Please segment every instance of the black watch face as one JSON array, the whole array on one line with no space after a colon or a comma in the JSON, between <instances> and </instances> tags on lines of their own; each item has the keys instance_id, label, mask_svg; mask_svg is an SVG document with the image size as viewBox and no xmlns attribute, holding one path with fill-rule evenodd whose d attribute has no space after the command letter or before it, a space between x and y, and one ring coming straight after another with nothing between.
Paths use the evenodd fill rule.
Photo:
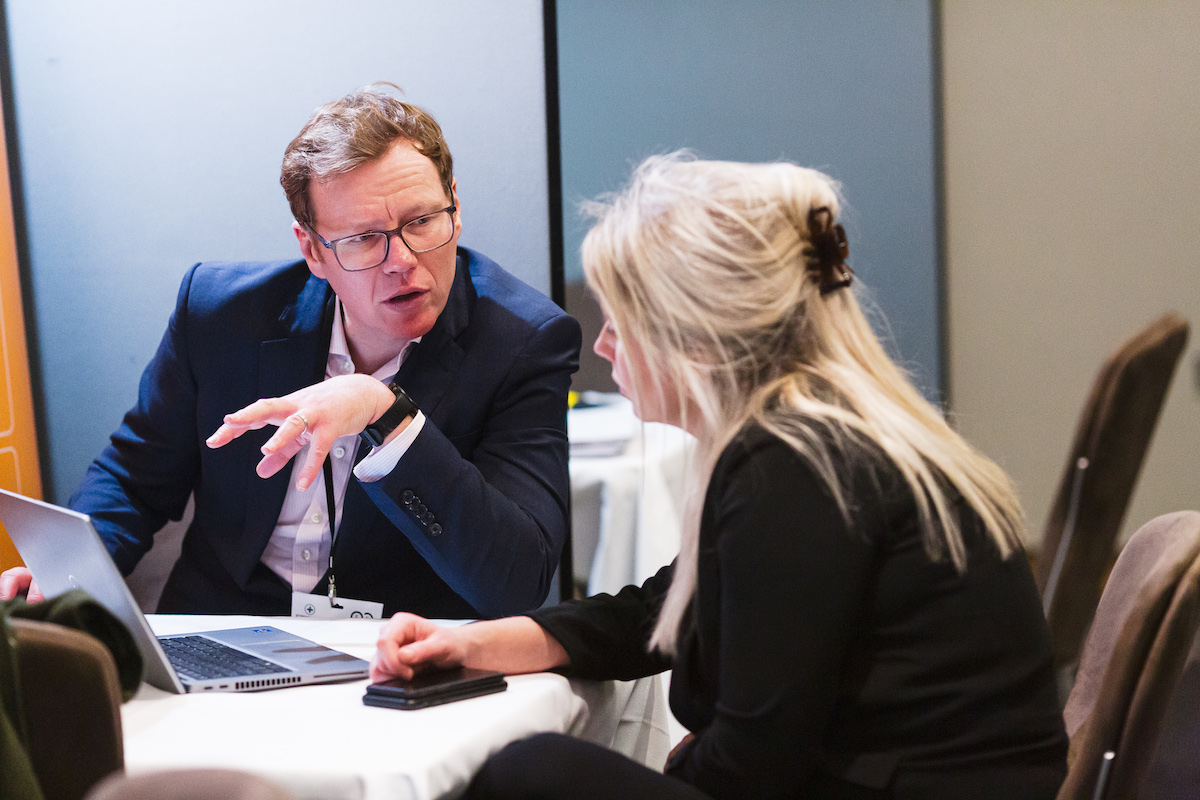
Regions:
<instances>
[{"instance_id":1,"label":"black watch face","mask_svg":"<svg viewBox=\"0 0 1200 800\"><path fill-rule=\"evenodd\" d=\"M383 442L404 419L410 416L415 416L418 410L413 402L399 385L394 382L388 387L397 395L395 401L383 415L374 423L363 430L360 436L376 447L381 446Z\"/></svg>"},{"instance_id":2,"label":"black watch face","mask_svg":"<svg viewBox=\"0 0 1200 800\"><path fill-rule=\"evenodd\" d=\"M414 416L418 413L418 409L416 405L405 391L398 385L394 383L390 387L396 395L396 399L389 411L396 411L400 413L396 423L397 424L405 418L409 416Z\"/></svg>"}]
</instances>

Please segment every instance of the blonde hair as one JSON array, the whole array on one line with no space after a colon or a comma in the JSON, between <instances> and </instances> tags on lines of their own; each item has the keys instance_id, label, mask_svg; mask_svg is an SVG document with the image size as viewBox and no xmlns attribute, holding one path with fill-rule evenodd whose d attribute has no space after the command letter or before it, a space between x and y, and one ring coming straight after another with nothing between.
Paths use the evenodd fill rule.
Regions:
<instances>
[{"instance_id":1,"label":"blonde hair","mask_svg":"<svg viewBox=\"0 0 1200 800\"><path fill-rule=\"evenodd\" d=\"M1004 558L1020 546L1025 524L1013 485L1001 469L966 443L887 356L849 288L820 294L821 276L808 267L813 245L808 227L810 210L827 207L835 221L841 208L835 183L824 174L788 163L748 164L696 160L685 152L649 158L638 167L624 192L586 207L598 220L582 244L586 281L602 302L622 341L635 343L664 387L674 387L684 426L700 439L686 503L679 558L650 645L673 654L685 612L695 592L700 515L708 480L722 451L749 421L786 441L825 482L849 521L837 455L847 444L872 442L894 463L912 491L929 555L949 558L960 572L966 568L966 551L949 486L971 505ZM635 385L634 393L659 389Z\"/></svg>"}]
</instances>

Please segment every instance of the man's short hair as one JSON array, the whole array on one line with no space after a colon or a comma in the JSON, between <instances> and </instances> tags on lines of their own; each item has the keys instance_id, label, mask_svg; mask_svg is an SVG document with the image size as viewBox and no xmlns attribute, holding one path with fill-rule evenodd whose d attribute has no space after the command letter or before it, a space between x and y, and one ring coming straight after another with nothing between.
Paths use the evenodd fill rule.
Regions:
<instances>
[{"instance_id":1,"label":"man's short hair","mask_svg":"<svg viewBox=\"0 0 1200 800\"><path fill-rule=\"evenodd\" d=\"M410 141L416 150L430 159L437 170L448 199L452 198L452 157L440 127L432 115L420 107L402 101L390 91L402 91L392 83L375 83L317 108L303 128L285 150L280 179L295 220L315 231L316 220L309 193L310 181L346 173L363 163L382 157L398 139Z\"/></svg>"}]
</instances>

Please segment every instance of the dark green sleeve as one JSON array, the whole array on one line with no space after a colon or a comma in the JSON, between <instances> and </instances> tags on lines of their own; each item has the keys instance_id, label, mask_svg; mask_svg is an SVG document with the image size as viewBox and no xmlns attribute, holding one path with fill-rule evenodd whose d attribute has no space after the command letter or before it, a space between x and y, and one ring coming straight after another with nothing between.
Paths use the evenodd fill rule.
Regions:
<instances>
[{"instance_id":1,"label":"dark green sleeve","mask_svg":"<svg viewBox=\"0 0 1200 800\"><path fill-rule=\"evenodd\" d=\"M76 589L48 599L44 602L29 604L17 599L1 605L1 615L59 624L92 635L108 648L115 660L124 700L130 699L139 687L143 672L143 659L132 635L123 623L85 591Z\"/></svg>"},{"instance_id":2,"label":"dark green sleeve","mask_svg":"<svg viewBox=\"0 0 1200 800\"><path fill-rule=\"evenodd\" d=\"M83 590L73 590L40 603L29 604L22 597L0 602L0 797L18 797L40 800L42 794L24 746L26 728L17 690L19 674L15 637L9 629L9 619L18 618L53 623L76 629L96 637L114 656L124 699L128 700L139 686L144 662L132 636L120 621Z\"/></svg>"}]
</instances>

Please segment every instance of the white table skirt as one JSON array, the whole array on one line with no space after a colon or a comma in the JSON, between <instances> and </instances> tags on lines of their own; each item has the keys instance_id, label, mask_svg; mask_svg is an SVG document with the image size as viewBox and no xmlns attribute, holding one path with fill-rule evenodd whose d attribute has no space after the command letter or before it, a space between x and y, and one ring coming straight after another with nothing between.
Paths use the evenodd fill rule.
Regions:
<instances>
[{"instance_id":1,"label":"white table skirt","mask_svg":"<svg viewBox=\"0 0 1200 800\"><path fill-rule=\"evenodd\" d=\"M641 584L678 554L686 477L695 443L688 434L672 426L637 421L627 400L611 398L609 406L571 410L568 420L572 451L570 460L574 568L576 582L586 582L588 594L614 593L629 584Z\"/></svg>"},{"instance_id":2,"label":"white table skirt","mask_svg":"<svg viewBox=\"0 0 1200 800\"><path fill-rule=\"evenodd\" d=\"M540 731L569 733L618 750L658 769L669 751L668 715L659 682L654 677L628 683L572 681L551 673L508 677L508 691L416 711L401 711L363 706L361 700L367 681L290 688L259 693L172 695L144 684L134 699L122 707L126 770L131 774L181 767L225 767L255 772L280 783L300 798L371 800L431 799L457 796L488 755L510 742ZM270 624L363 658L371 657L381 622L372 620L326 621L270 617ZM263 618L150 615L151 626L160 634L238 627L260 623Z\"/></svg>"}]
</instances>

